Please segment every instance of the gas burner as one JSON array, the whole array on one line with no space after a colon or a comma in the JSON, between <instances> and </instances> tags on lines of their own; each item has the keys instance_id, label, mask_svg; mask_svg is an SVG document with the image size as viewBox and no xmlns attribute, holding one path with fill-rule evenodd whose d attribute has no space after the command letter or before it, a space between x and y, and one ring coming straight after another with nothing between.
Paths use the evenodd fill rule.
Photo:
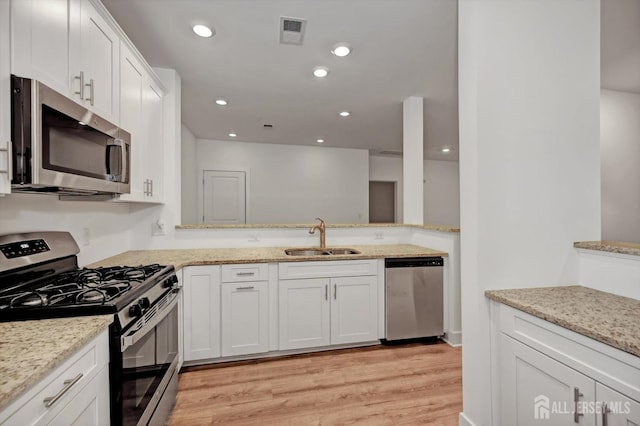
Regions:
<instances>
[{"instance_id":1,"label":"gas burner","mask_svg":"<svg viewBox=\"0 0 640 426\"><path fill-rule=\"evenodd\" d=\"M10 302L10 307L23 307L46 306L48 303L48 297L44 294L34 292L30 292L14 297Z\"/></svg>"},{"instance_id":2,"label":"gas burner","mask_svg":"<svg viewBox=\"0 0 640 426\"><path fill-rule=\"evenodd\" d=\"M146 274L144 270L142 269L132 269L124 272L123 275L126 279L135 280L137 280L144 279Z\"/></svg>"},{"instance_id":3,"label":"gas burner","mask_svg":"<svg viewBox=\"0 0 640 426\"><path fill-rule=\"evenodd\" d=\"M78 293L75 297L75 302L79 304L92 303L104 303L107 298L105 292L99 289L89 289Z\"/></svg>"}]
</instances>

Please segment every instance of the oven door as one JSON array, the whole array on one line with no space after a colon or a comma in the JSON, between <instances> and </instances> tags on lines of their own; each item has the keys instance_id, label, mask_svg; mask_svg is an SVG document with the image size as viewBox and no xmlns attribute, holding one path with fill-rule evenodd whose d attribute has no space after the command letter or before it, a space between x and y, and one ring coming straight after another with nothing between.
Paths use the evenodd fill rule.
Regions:
<instances>
[{"instance_id":1,"label":"oven door","mask_svg":"<svg viewBox=\"0 0 640 426\"><path fill-rule=\"evenodd\" d=\"M138 322L121 336L120 341L121 370L116 384L120 395L121 419L123 425L163 424L167 419L174 405L177 391L178 343L178 290L170 290L154 305L147 309ZM119 419L112 419L112 423L119 424Z\"/></svg>"}]
</instances>

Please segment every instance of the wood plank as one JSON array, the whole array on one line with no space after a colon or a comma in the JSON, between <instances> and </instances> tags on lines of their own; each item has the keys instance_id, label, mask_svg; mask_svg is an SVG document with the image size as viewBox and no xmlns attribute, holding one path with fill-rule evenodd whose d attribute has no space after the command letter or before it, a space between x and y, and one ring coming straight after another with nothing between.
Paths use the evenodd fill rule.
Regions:
<instances>
[{"instance_id":1,"label":"wood plank","mask_svg":"<svg viewBox=\"0 0 640 426\"><path fill-rule=\"evenodd\" d=\"M169 422L172 426L193 425L324 425L347 424L386 425L458 425L458 414L462 409L461 349L451 347L444 343L430 344L415 343L396 346L379 346L323 352L263 360L247 361L186 369L180 376L177 402Z\"/></svg>"}]
</instances>

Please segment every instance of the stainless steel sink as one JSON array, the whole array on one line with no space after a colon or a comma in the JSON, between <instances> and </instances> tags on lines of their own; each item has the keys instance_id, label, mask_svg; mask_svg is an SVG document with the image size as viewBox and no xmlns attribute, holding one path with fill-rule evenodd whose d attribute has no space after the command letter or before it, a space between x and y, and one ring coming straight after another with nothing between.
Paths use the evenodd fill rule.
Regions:
<instances>
[{"instance_id":1,"label":"stainless steel sink","mask_svg":"<svg viewBox=\"0 0 640 426\"><path fill-rule=\"evenodd\" d=\"M322 256L332 254L328 250L318 249L286 249L285 252L287 255L294 256Z\"/></svg>"},{"instance_id":2,"label":"stainless steel sink","mask_svg":"<svg viewBox=\"0 0 640 426\"><path fill-rule=\"evenodd\" d=\"M317 248L291 248L289 249L285 249L285 253L290 256L320 256L341 255L360 254L360 252L354 249L348 248L327 248L323 249Z\"/></svg>"},{"instance_id":3,"label":"stainless steel sink","mask_svg":"<svg viewBox=\"0 0 640 426\"><path fill-rule=\"evenodd\" d=\"M348 248L332 248L328 250L330 251L332 255L343 255L360 254L360 252L354 249Z\"/></svg>"}]
</instances>

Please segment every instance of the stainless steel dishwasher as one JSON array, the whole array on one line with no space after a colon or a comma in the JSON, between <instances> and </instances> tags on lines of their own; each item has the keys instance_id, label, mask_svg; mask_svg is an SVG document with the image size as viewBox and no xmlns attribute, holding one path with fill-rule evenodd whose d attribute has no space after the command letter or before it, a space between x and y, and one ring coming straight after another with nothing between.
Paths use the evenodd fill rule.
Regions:
<instances>
[{"instance_id":1,"label":"stainless steel dishwasher","mask_svg":"<svg viewBox=\"0 0 640 426\"><path fill-rule=\"evenodd\" d=\"M422 258L402 258L385 260L386 282L386 340L390 341L428 337L440 336L444 335L443 318L443 257L424 257Z\"/></svg>"}]
</instances>

